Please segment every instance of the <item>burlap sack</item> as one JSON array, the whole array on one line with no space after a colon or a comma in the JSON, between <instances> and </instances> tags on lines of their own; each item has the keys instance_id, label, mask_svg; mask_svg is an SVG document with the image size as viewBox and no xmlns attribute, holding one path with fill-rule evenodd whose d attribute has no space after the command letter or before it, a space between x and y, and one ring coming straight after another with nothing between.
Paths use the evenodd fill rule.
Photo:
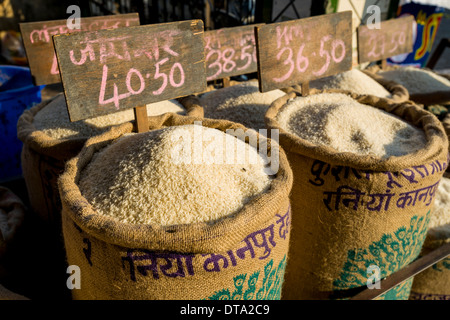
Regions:
<instances>
[{"instance_id":1,"label":"burlap sack","mask_svg":"<svg viewBox=\"0 0 450 320\"><path fill-rule=\"evenodd\" d=\"M86 141L89 137L74 138L68 139L54 139L43 132L36 129L33 123L36 114L52 101L60 97L62 93L53 98L42 103L24 112L19 119L17 124L18 138L24 143L21 157L23 174L27 187L31 209L44 221L48 222L51 228L55 228L59 229L61 205L57 184L57 179L64 169L65 162L77 155ZM192 96L188 96L179 100L186 109L188 116L203 117L203 109L198 103L198 99Z\"/></svg>"},{"instance_id":2,"label":"burlap sack","mask_svg":"<svg viewBox=\"0 0 450 320\"><path fill-rule=\"evenodd\" d=\"M0 284L0 300L30 300L24 296L13 292L6 288Z\"/></svg>"},{"instance_id":3,"label":"burlap sack","mask_svg":"<svg viewBox=\"0 0 450 320\"><path fill-rule=\"evenodd\" d=\"M286 273L286 283L282 296L287 299L313 299L348 298L365 288L369 277L367 270L370 265L378 267L382 278L402 268L414 260L419 254L426 234L433 197L439 182L448 164L448 141L441 123L430 113L410 102L396 103L385 99L346 93L361 103L373 106L394 114L424 130L428 141L426 148L409 155L381 160L368 156L361 156L351 153L340 153L329 147L315 145L283 130L275 119L278 113L288 100L296 98L296 93L292 92L275 101L267 111L265 119L269 129L279 129L280 144L285 151L294 174L294 181L291 196L292 228L290 252ZM385 299L408 299L411 284L411 280L383 295Z\"/></svg>"},{"instance_id":4,"label":"burlap sack","mask_svg":"<svg viewBox=\"0 0 450 320\"><path fill-rule=\"evenodd\" d=\"M8 244L10 244L14 241L16 236L22 225L25 218L26 208L22 200L10 190L7 188L0 186L0 266L2 258L7 251Z\"/></svg>"},{"instance_id":5,"label":"burlap sack","mask_svg":"<svg viewBox=\"0 0 450 320\"><path fill-rule=\"evenodd\" d=\"M415 102L426 106L438 104L443 105L450 104L450 87L449 90L443 91L437 91L425 93L409 93L409 99ZM381 72L381 68L377 65L375 65L365 70L369 73L375 74L378 76L382 77L382 75L377 73ZM403 67L399 65L387 65L382 71L397 70ZM434 73L440 76L444 76L443 75L435 72L435 71L428 68L420 68Z\"/></svg>"},{"instance_id":6,"label":"burlap sack","mask_svg":"<svg viewBox=\"0 0 450 320\"><path fill-rule=\"evenodd\" d=\"M450 300L450 257L447 257L414 277L410 296L409 300ZM450 233L448 225L447 228L442 227L431 230L428 233L422 249L421 256L425 255L445 244L450 242Z\"/></svg>"},{"instance_id":7,"label":"burlap sack","mask_svg":"<svg viewBox=\"0 0 450 320\"><path fill-rule=\"evenodd\" d=\"M68 162L64 173L59 180L59 188L63 205L62 224L68 264L79 266L81 273L81 288L73 290L73 299L279 299L284 278L284 271L287 258L290 232L290 210L288 197L292 184L292 173L283 150L279 149L279 170L269 191L253 199L237 214L214 224L198 223L164 227L157 225L137 225L120 223L109 217L96 214L95 210L81 194L77 184L81 172L97 151L133 129L129 123L115 128L102 135L88 140L79 155ZM168 114L151 121L149 129L189 124L201 120L203 126L220 130L246 128L230 121L205 119Z\"/></svg>"}]
</instances>

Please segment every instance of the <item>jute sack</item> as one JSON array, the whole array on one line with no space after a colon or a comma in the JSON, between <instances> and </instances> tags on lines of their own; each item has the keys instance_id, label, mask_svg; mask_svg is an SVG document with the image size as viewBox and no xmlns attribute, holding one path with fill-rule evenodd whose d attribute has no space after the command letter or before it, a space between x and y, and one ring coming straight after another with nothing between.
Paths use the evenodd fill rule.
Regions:
<instances>
[{"instance_id":1,"label":"jute sack","mask_svg":"<svg viewBox=\"0 0 450 320\"><path fill-rule=\"evenodd\" d=\"M450 300L450 257L447 257L414 277L411 292L409 299L412 300ZM445 244L450 242L450 234L447 227L447 231L441 230L430 230L428 233L422 249L421 256L425 255Z\"/></svg>"},{"instance_id":2,"label":"jute sack","mask_svg":"<svg viewBox=\"0 0 450 320\"><path fill-rule=\"evenodd\" d=\"M61 205L57 184L57 179L64 169L65 162L77 155L86 141L90 137L81 137L61 139L54 139L42 131L36 129L33 123L35 115L53 101L61 97L62 93L24 112L19 119L17 124L18 138L24 143L21 157L23 173L29 196L30 205L33 212L39 216L42 221L48 222L51 228L56 225L59 230ZM180 99L181 104L185 107L187 116L203 117L203 109L198 103L198 99L192 96ZM149 119L155 117L160 116L150 116Z\"/></svg>"},{"instance_id":3,"label":"jute sack","mask_svg":"<svg viewBox=\"0 0 450 320\"><path fill-rule=\"evenodd\" d=\"M280 145L285 150L294 175L294 181L291 194L292 228L290 252L286 273L286 284L283 291L283 299L314 299L349 298L365 287L373 271L368 274L368 267L374 264L382 278L402 268L414 260L419 254L426 234L433 197L439 182L448 164L448 141L441 123L430 113L410 102L397 103L384 99L347 93L351 97L361 103L381 109L398 116L424 130L428 142L425 148L411 154L384 160L347 152L340 153L329 147L315 145L283 130L275 119L278 113L288 100L297 98L296 92L291 92L275 101L267 111L265 119L269 129L278 129ZM384 294L383 299L408 299L412 279ZM318 90L311 94L321 94Z\"/></svg>"},{"instance_id":4,"label":"jute sack","mask_svg":"<svg viewBox=\"0 0 450 320\"><path fill-rule=\"evenodd\" d=\"M63 233L68 263L79 267L81 274L80 289L72 290L74 299L242 299L280 299L289 244L290 216L289 195L292 185L292 172L283 151L279 147L279 169L268 191L252 199L236 214L214 223L195 223L170 226L130 224L121 223L108 216L98 214L82 195L77 184L80 178L80 172L90 163L96 152L125 134L132 132L132 124L125 124L114 128L102 135L88 140L79 155L67 162L66 170L59 180L59 188L63 207L62 214ZM203 126L220 130L246 128L230 121L184 117L174 114L167 114L150 122L150 130L166 127L190 124L200 120ZM272 152L271 143L268 142L268 151Z\"/></svg>"},{"instance_id":5,"label":"jute sack","mask_svg":"<svg viewBox=\"0 0 450 320\"><path fill-rule=\"evenodd\" d=\"M14 242L17 234L23 224L25 217L26 212L26 208L22 200L10 190L4 187L0 187L0 266L2 259L8 250L8 245Z\"/></svg>"},{"instance_id":6,"label":"jute sack","mask_svg":"<svg viewBox=\"0 0 450 320\"><path fill-rule=\"evenodd\" d=\"M24 297L24 296L11 291L0 284L0 300L29 300L28 298Z\"/></svg>"}]
</instances>

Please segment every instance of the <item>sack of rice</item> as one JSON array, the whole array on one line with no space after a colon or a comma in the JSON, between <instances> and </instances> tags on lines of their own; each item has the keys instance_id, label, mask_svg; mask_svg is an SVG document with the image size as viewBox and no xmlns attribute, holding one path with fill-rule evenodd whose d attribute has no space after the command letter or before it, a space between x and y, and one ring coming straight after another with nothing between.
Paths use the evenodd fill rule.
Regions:
<instances>
[{"instance_id":1,"label":"sack of rice","mask_svg":"<svg viewBox=\"0 0 450 320\"><path fill-rule=\"evenodd\" d=\"M258 131L266 128L264 120L265 114L271 103L285 94L282 90L273 90L262 94L259 90L259 86L258 81L252 80L236 84L232 86L211 91L201 96L200 103L204 109L205 118L230 120L242 124L247 127Z\"/></svg>"},{"instance_id":2,"label":"sack of rice","mask_svg":"<svg viewBox=\"0 0 450 320\"><path fill-rule=\"evenodd\" d=\"M443 177L437 191L434 206L429 224L428 232L422 250L421 255L423 256L445 244L450 242L450 178ZM450 257L447 257L414 277L410 298L412 300L450 300Z\"/></svg>"},{"instance_id":3,"label":"sack of rice","mask_svg":"<svg viewBox=\"0 0 450 320\"><path fill-rule=\"evenodd\" d=\"M450 80L442 76L427 68L418 68L410 66L405 67L391 66L384 70L380 70L376 73L385 79L396 82L404 86L408 90L411 100L426 106L436 104L450 104Z\"/></svg>"},{"instance_id":4,"label":"sack of rice","mask_svg":"<svg viewBox=\"0 0 450 320\"><path fill-rule=\"evenodd\" d=\"M51 225L60 226L60 213L61 207L57 185L57 178L63 172L65 162L78 154L85 142L88 138L102 133L112 126L117 125L134 120L134 111L131 109L95 118L74 122L70 122L64 97L62 93L53 98L38 105L24 112L17 123L18 136L24 145L21 154L23 174L29 195L30 207L43 221L47 221ZM149 118L156 117L167 112L185 114L189 116L203 117L203 110L198 104L198 99L191 96L182 99L178 102L174 100L160 102L147 105L147 111Z\"/></svg>"},{"instance_id":5,"label":"sack of rice","mask_svg":"<svg viewBox=\"0 0 450 320\"><path fill-rule=\"evenodd\" d=\"M0 187L0 260L4 256L8 249L8 245L14 242L15 238L23 223L25 216L26 209L24 204L22 200L10 190L4 187Z\"/></svg>"},{"instance_id":6,"label":"sack of rice","mask_svg":"<svg viewBox=\"0 0 450 320\"><path fill-rule=\"evenodd\" d=\"M294 181L291 195L292 227L290 255L286 271L286 282L282 296L287 299L343 299L353 296L356 291L365 288L373 268L379 268L381 279L402 268L414 260L420 252L426 233L429 216L437 186L448 164L448 141L441 124L432 114L409 102L395 103L390 100L355 94L320 93L305 97L297 97L295 91L273 102L266 115L266 122L269 129L279 129L280 146L285 150L294 175ZM407 281L380 297L386 299L407 299L412 281Z\"/></svg>"},{"instance_id":7,"label":"sack of rice","mask_svg":"<svg viewBox=\"0 0 450 320\"><path fill-rule=\"evenodd\" d=\"M59 188L63 206L62 215L63 234L68 263L80 267L81 276L80 289L73 290L73 299L280 299L289 244L290 228L289 194L292 184L292 173L284 153L277 144L252 131L240 125L229 121L197 118L166 114L163 121L150 123L150 132L131 134L131 124L124 124L89 140L78 156L67 162L66 170L59 180ZM278 164L270 170L267 165L269 157ZM255 149L255 141L260 150L267 150L268 158ZM279 160L272 158L278 154Z\"/></svg>"},{"instance_id":8,"label":"sack of rice","mask_svg":"<svg viewBox=\"0 0 450 320\"><path fill-rule=\"evenodd\" d=\"M318 79L310 82L310 87L321 90L332 89L338 89L353 92L362 95L371 95L382 98L388 98L400 102L405 101L409 99L409 95L406 89L401 85L392 81L388 81L373 73L367 71L356 69L351 70L327 77Z\"/></svg>"},{"instance_id":9,"label":"sack of rice","mask_svg":"<svg viewBox=\"0 0 450 320\"><path fill-rule=\"evenodd\" d=\"M0 284L0 300L6 301L11 300L30 300L24 296L11 291Z\"/></svg>"}]
</instances>

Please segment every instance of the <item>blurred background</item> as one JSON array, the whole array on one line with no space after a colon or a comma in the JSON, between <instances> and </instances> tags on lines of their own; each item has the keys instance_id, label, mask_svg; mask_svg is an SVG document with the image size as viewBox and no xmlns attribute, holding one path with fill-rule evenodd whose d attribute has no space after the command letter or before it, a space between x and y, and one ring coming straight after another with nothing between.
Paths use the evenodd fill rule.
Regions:
<instances>
[{"instance_id":1,"label":"blurred background","mask_svg":"<svg viewBox=\"0 0 450 320\"><path fill-rule=\"evenodd\" d=\"M419 21L419 27L423 27L428 33L423 38L427 43L428 48L426 56L421 61L421 66L425 66L429 56L443 38L448 38L450 33L450 0L418 0L414 1L396 0L257 0L191 0L187 1L173 0L0 0L0 40L1 50L0 63L26 65L26 60L19 32L19 23L63 19L67 19L70 15L65 12L69 5L79 5L83 17L139 12L141 24L150 24L192 19L202 19L205 24L205 30L209 30L258 23L269 23L303 18L322 14L349 10L353 11L353 26L355 30L358 25L365 24L368 17L367 8L371 5L376 5L380 7L382 21L407 13L415 15ZM436 67L440 69L450 68L450 56L448 52L438 60Z\"/></svg>"}]
</instances>

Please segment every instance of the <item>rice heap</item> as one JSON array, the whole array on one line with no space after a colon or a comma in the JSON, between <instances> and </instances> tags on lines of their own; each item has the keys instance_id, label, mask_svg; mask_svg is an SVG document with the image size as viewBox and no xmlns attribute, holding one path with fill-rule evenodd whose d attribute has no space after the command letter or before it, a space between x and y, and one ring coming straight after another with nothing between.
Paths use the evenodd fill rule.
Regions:
<instances>
[{"instance_id":1,"label":"rice heap","mask_svg":"<svg viewBox=\"0 0 450 320\"><path fill-rule=\"evenodd\" d=\"M436 197L434 203L434 208L432 212L428 228L431 229L441 228L445 228L447 234L450 238L450 178L443 177L440 183L436 193Z\"/></svg>"},{"instance_id":2,"label":"rice heap","mask_svg":"<svg viewBox=\"0 0 450 320\"><path fill-rule=\"evenodd\" d=\"M427 142L424 132L413 126L396 116L379 109L359 103L347 95L335 93L325 93L303 97L292 99L282 108L277 116L277 120L282 128L288 132L317 145L328 146L333 148L339 152L349 152L362 155L370 155L381 158L387 158L391 156L400 156L412 153L423 148Z\"/></svg>"},{"instance_id":3,"label":"rice heap","mask_svg":"<svg viewBox=\"0 0 450 320\"><path fill-rule=\"evenodd\" d=\"M135 119L133 108L106 115L84 120L74 122L70 122L69 116L64 96L61 95L46 106L35 115L33 123L37 130L43 131L46 134L55 139L74 138L82 138L89 137L100 134L106 130L111 126L121 124ZM167 100L147 105L147 116L153 116L169 112L181 114L185 114L185 109L177 100Z\"/></svg>"},{"instance_id":4,"label":"rice heap","mask_svg":"<svg viewBox=\"0 0 450 320\"><path fill-rule=\"evenodd\" d=\"M237 212L254 197L266 191L270 186L271 177L265 172L264 158L260 156L255 148L233 136L216 129L207 128L197 125L184 125L186 126L169 127L144 133L125 135L112 144L95 154L89 165L82 171L79 182L80 191L99 214L111 216L124 223L139 224L156 224L165 226L179 224L186 224L205 221L214 221ZM226 160L230 155L230 144L236 150L244 150L248 157L242 158L242 152L235 152L235 161ZM223 161L209 161L215 163L204 163L219 155L223 156ZM199 141L195 139L199 133L204 138Z\"/></svg>"},{"instance_id":5,"label":"rice heap","mask_svg":"<svg viewBox=\"0 0 450 320\"><path fill-rule=\"evenodd\" d=\"M408 90L410 94L418 94L429 93L439 91L446 91L450 90L450 81L447 79L427 69L422 69L409 66L403 67L394 70L384 71L380 71L378 74L388 80L394 81L404 86Z\"/></svg>"},{"instance_id":6,"label":"rice heap","mask_svg":"<svg viewBox=\"0 0 450 320\"><path fill-rule=\"evenodd\" d=\"M272 102L286 93L278 89L263 93L259 91L258 81L247 81L232 86L219 89L206 93L201 97L200 102L204 109L204 114L205 118L220 119L228 120L242 124L247 127L255 130L264 129L265 127L264 117L267 110Z\"/></svg>"},{"instance_id":7,"label":"rice heap","mask_svg":"<svg viewBox=\"0 0 450 320\"><path fill-rule=\"evenodd\" d=\"M353 69L351 70L327 77L318 79L310 82L310 87L322 90L325 89L335 89L346 90L363 95L371 95L383 98L393 98L389 91L385 89L382 85L358 69Z\"/></svg>"}]
</instances>

